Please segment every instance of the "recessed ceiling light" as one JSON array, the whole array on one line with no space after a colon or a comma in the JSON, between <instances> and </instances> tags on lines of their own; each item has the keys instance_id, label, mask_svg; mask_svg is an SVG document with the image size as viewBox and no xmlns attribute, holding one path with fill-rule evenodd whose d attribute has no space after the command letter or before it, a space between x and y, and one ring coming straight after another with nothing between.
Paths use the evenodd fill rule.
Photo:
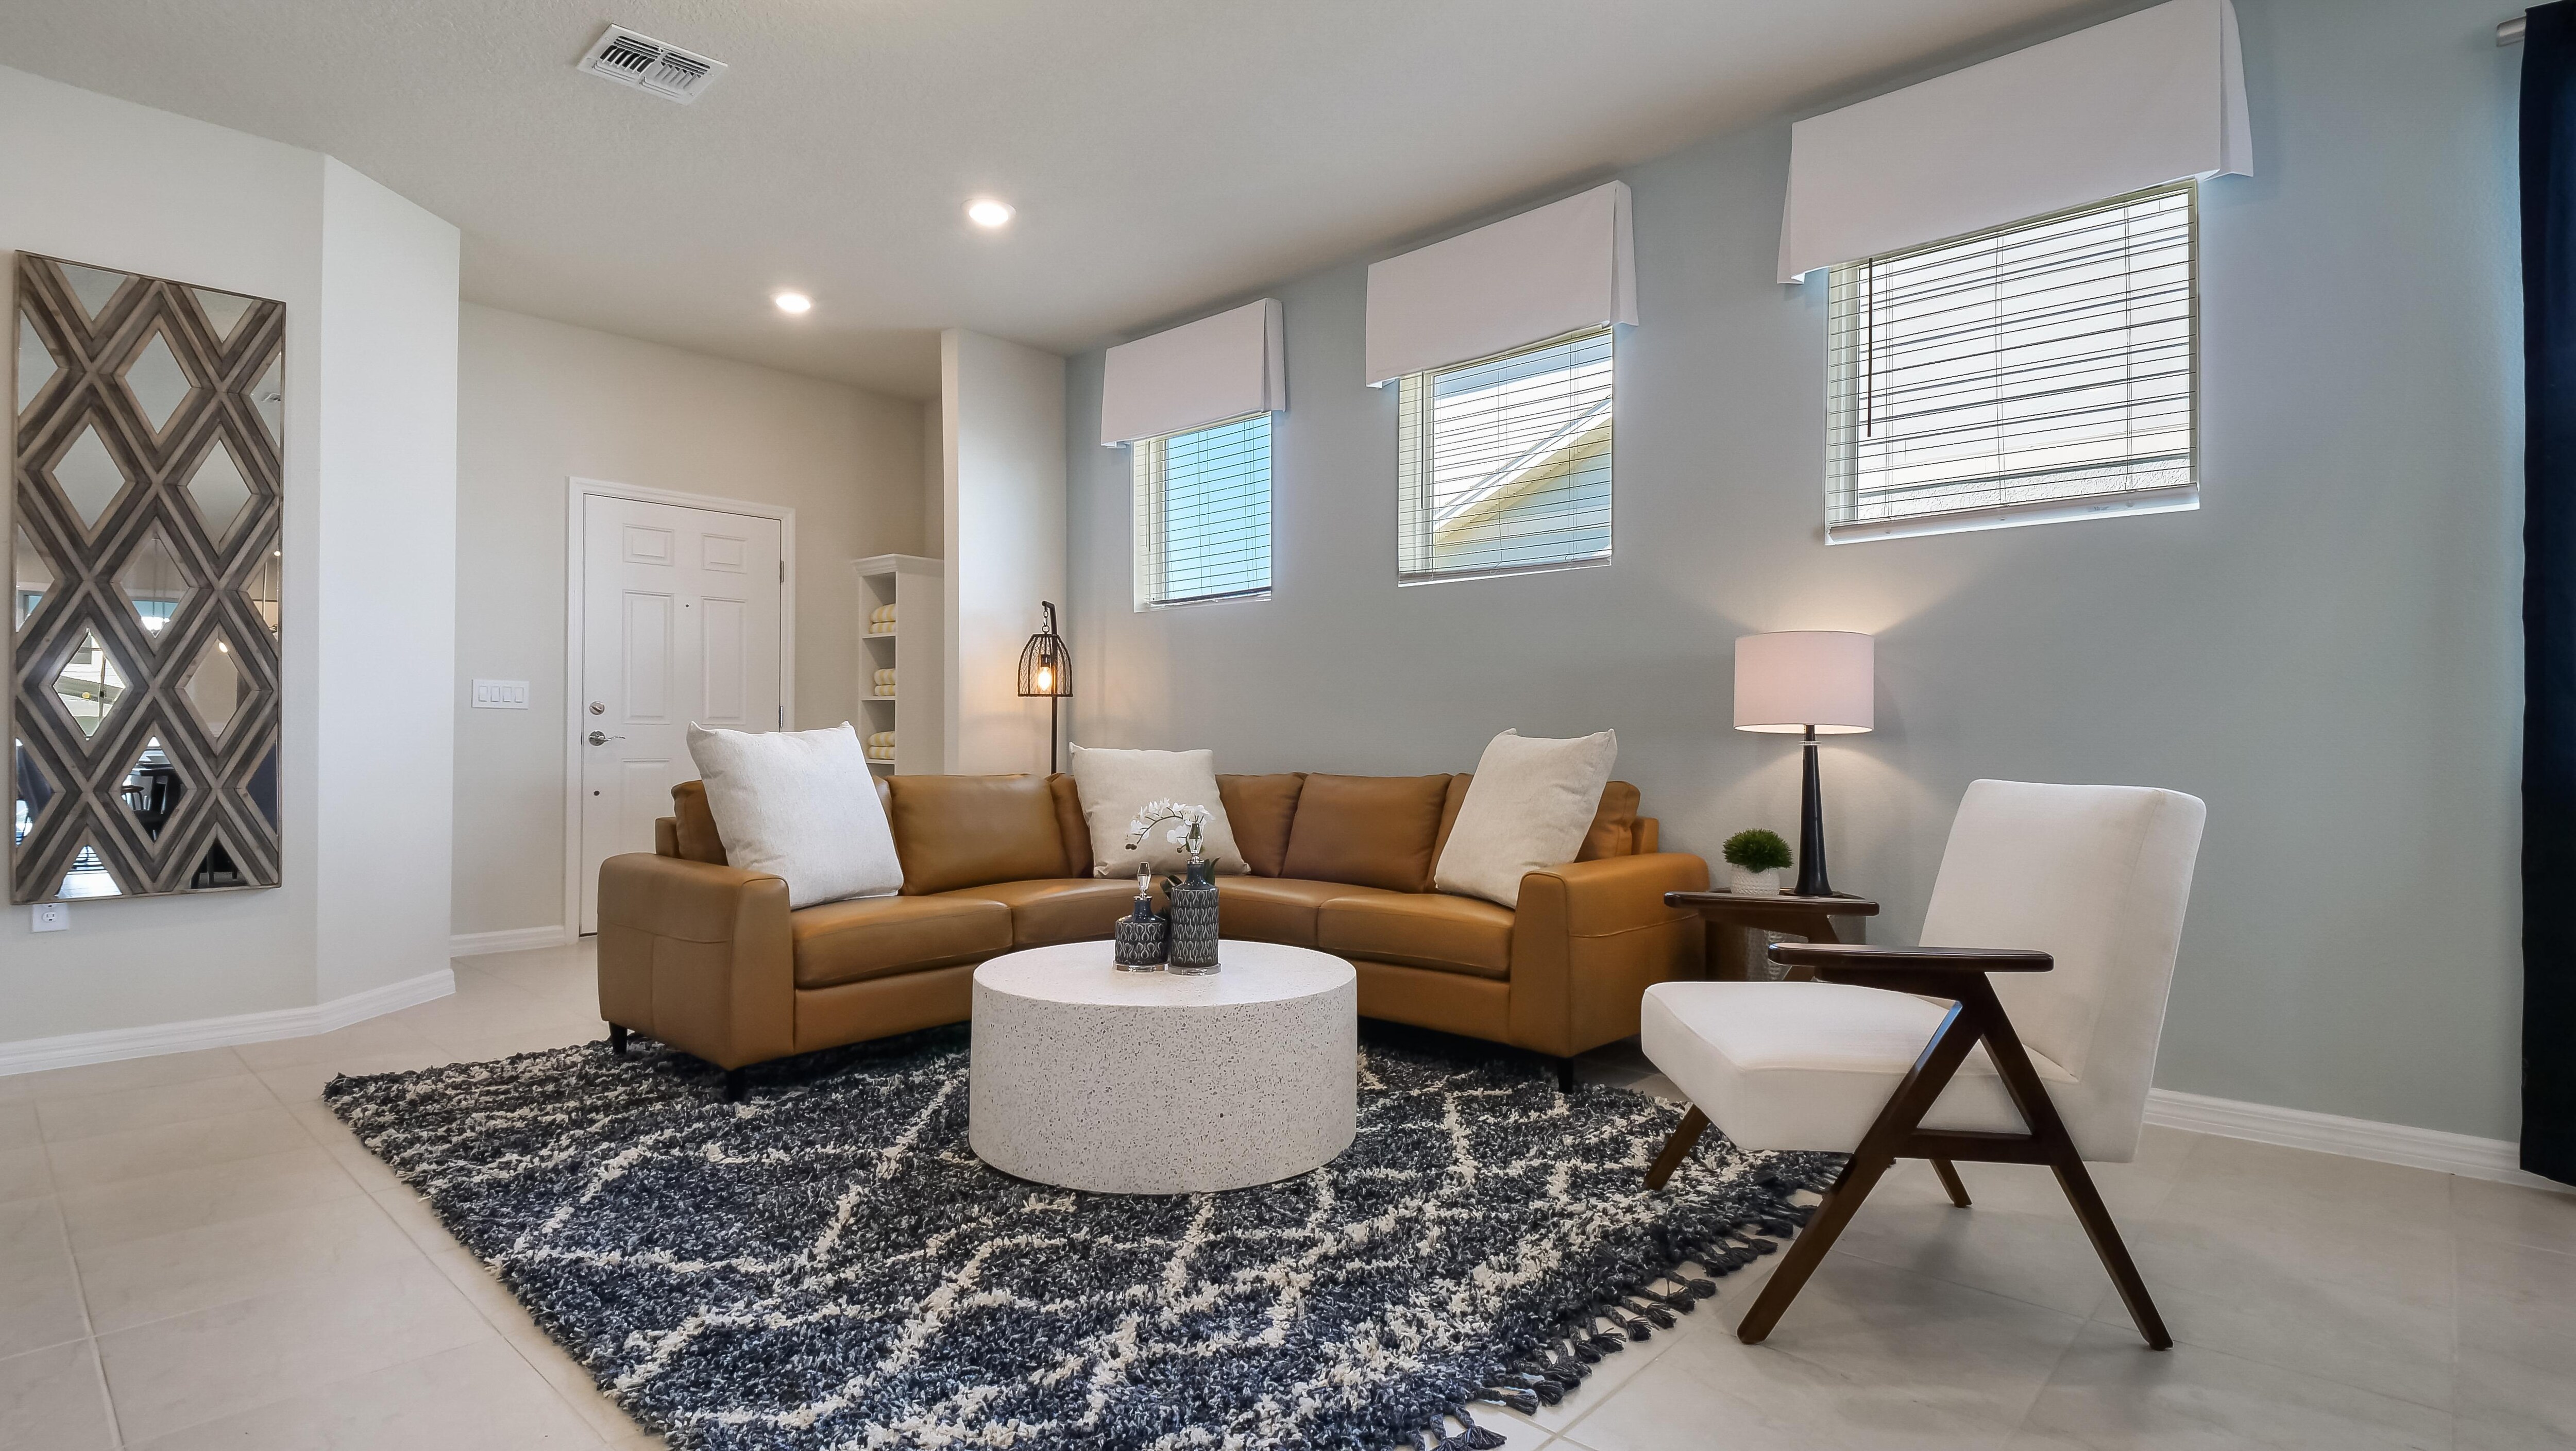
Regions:
<instances>
[{"instance_id":1,"label":"recessed ceiling light","mask_svg":"<svg viewBox=\"0 0 2576 1451\"><path fill-rule=\"evenodd\" d=\"M1015 209L1007 203L992 198L980 198L970 202L966 209L967 217L977 225L990 229L1000 227L1008 223L1015 214Z\"/></svg>"},{"instance_id":2,"label":"recessed ceiling light","mask_svg":"<svg viewBox=\"0 0 2576 1451\"><path fill-rule=\"evenodd\" d=\"M773 303L783 312L791 314L804 314L812 308L812 301L807 295L792 291L782 291L773 295Z\"/></svg>"}]
</instances>

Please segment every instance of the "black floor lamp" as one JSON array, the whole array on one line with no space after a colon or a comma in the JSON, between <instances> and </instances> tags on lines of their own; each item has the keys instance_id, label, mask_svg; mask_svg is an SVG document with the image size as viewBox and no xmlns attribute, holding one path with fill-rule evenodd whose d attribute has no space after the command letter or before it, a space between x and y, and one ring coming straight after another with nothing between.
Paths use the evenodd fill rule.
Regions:
<instances>
[{"instance_id":1,"label":"black floor lamp","mask_svg":"<svg viewBox=\"0 0 2576 1451\"><path fill-rule=\"evenodd\" d=\"M1832 896L1827 870L1818 761L1818 735L1864 733L1874 729L1874 640L1870 635L1839 631L1791 631L1739 637L1735 645L1734 723L1737 729L1765 733L1803 733L1802 814L1795 895Z\"/></svg>"},{"instance_id":2,"label":"black floor lamp","mask_svg":"<svg viewBox=\"0 0 2576 1451\"><path fill-rule=\"evenodd\" d=\"M1017 692L1021 697L1047 697L1050 702L1049 773L1057 770L1058 702L1072 694L1070 653L1057 629L1055 605L1042 601L1042 629L1030 637L1021 654L1018 671Z\"/></svg>"}]
</instances>

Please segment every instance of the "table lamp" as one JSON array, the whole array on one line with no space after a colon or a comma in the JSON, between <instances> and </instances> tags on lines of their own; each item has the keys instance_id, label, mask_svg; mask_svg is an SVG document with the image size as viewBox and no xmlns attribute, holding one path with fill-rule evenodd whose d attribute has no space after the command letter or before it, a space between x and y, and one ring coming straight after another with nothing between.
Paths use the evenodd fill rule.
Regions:
<instances>
[{"instance_id":1,"label":"table lamp","mask_svg":"<svg viewBox=\"0 0 2576 1451\"><path fill-rule=\"evenodd\" d=\"M1042 623L1040 631L1030 637L1019 661L1016 693L1022 697L1048 697L1050 704L1049 773L1056 771L1059 702L1072 694L1070 652L1057 629L1055 605L1042 601Z\"/></svg>"},{"instance_id":2,"label":"table lamp","mask_svg":"<svg viewBox=\"0 0 2576 1451\"><path fill-rule=\"evenodd\" d=\"M1817 747L1818 734L1866 733L1874 728L1874 642L1870 635L1840 631L1787 631L1739 637L1735 644L1734 723L1737 729L1763 733L1804 733L1804 763L1802 812L1795 895L1830 896L1822 818Z\"/></svg>"}]
</instances>

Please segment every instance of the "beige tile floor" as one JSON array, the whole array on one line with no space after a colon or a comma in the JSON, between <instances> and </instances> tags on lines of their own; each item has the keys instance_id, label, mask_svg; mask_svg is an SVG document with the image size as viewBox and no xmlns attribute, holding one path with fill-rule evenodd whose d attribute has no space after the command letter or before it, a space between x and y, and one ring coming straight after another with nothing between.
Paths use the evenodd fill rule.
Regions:
<instances>
[{"instance_id":1,"label":"beige tile floor","mask_svg":"<svg viewBox=\"0 0 2576 1451\"><path fill-rule=\"evenodd\" d=\"M1952 1210L1920 1165L1883 1186L1767 1345L1744 1347L1729 1332L1772 1260L1726 1280L1715 1304L1615 1357L1575 1396L1513 1428L1512 1451L1698 1451L1702 1448L2400 1447L2524 1451L2576 1445L2576 1198L2217 1138L2150 1129L2142 1159L2099 1177L2181 1345L2168 1355L2144 1351L2044 1172L1966 1165L1976 1209ZM457 996L319 1037L0 1079L0 1448L229 1447L314 1451L659 1445L625 1418L317 1102L330 1076L477 1059L600 1037L586 947L459 960ZM1631 1051L1590 1059L1587 1076L1671 1093Z\"/></svg>"}]
</instances>

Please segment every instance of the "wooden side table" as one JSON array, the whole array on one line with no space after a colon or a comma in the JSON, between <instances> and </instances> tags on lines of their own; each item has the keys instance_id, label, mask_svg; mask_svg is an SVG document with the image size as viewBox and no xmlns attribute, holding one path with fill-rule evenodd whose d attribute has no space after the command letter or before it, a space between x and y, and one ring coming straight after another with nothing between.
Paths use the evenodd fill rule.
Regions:
<instances>
[{"instance_id":1,"label":"wooden side table","mask_svg":"<svg viewBox=\"0 0 2576 1451\"><path fill-rule=\"evenodd\" d=\"M1717 980L1751 980L1768 974L1756 974L1754 964L1766 962L1766 947L1756 945L1758 932L1780 932L1827 944L1858 943L1864 940L1865 919L1880 912L1877 901L1849 895L1813 896L1740 894L1720 891L1698 892L1675 891L1664 894L1666 906L1696 910L1705 922L1709 976ZM1803 980L1813 975L1809 969L1791 969L1789 980Z\"/></svg>"}]
</instances>

